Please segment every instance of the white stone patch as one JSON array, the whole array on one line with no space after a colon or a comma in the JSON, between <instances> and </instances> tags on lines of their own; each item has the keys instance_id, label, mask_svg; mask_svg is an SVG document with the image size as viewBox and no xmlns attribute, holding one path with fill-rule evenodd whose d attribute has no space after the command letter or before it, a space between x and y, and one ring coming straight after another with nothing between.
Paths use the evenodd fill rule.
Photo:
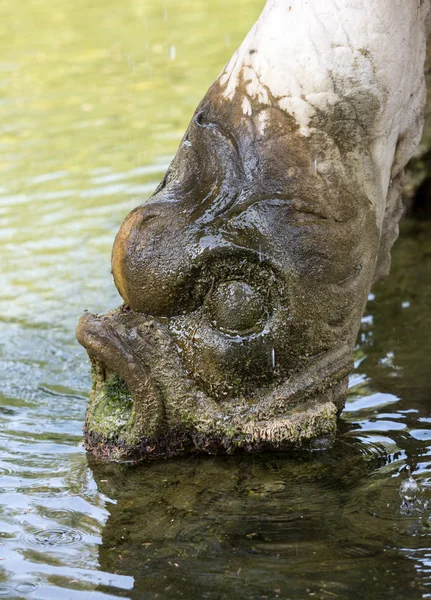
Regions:
<instances>
[{"instance_id":1,"label":"white stone patch","mask_svg":"<svg viewBox=\"0 0 431 600\"><path fill-rule=\"evenodd\" d=\"M422 0L268 0L260 17L220 76L219 81L224 87L224 97L232 99L244 83L248 96L263 105L273 104L275 97L281 108L294 117L303 136L310 135L311 120L317 111L321 112L339 101L351 106L355 118L369 138L375 172L364 173L364 183L371 178L369 197L376 208L377 222L381 226L385 211L385 202L391 177L395 177L408 161L420 139L425 88L423 70L425 51L425 36L424 27L428 4ZM266 125L263 121L259 126L263 133ZM355 160L360 160L360 150Z\"/></svg>"},{"instance_id":2,"label":"white stone patch","mask_svg":"<svg viewBox=\"0 0 431 600\"><path fill-rule=\"evenodd\" d=\"M244 115L249 116L253 115L252 114L252 107L250 102L248 98L246 97L245 96L242 103L242 107Z\"/></svg>"},{"instance_id":3,"label":"white stone patch","mask_svg":"<svg viewBox=\"0 0 431 600\"><path fill-rule=\"evenodd\" d=\"M259 134L264 135L265 133L266 127L268 123L269 119L269 117L266 111L261 111L258 116L257 125L257 127Z\"/></svg>"},{"instance_id":4,"label":"white stone patch","mask_svg":"<svg viewBox=\"0 0 431 600\"><path fill-rule=\"evenodd\" d=\"M309 124L312 118L316 115L316 111L312 104L305 99L297 97L284 97L279 100L278 106L294 117L296 121L300 126L300 134L307 138L310 134Z\"/></svg>"},{"instance_id":5,"label":"white stone patch","mask_svg":"<svg viewBox=\"0 0 431 600\"><path fill-rule=\"evenodd\" d=\"M313 114L310 114L310 117L316 115L317 110L324 111L340 102L340 96L332 91L326 91L317 93L316 92L305 95L305 100L310 106L313 110Z\"/></svg>"}]
</instances>

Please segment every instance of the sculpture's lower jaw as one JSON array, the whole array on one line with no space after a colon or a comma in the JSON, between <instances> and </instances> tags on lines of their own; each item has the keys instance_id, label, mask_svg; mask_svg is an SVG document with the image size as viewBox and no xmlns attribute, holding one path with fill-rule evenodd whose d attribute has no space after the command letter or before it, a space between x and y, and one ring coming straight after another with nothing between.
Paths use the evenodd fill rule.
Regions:
<instances>
[{"instance_id":1,"label":"sculpture's lower jaw","mask_svg":"<svg viewBox=\"0 0 431 600\"><path fill-rule=\"evenodd\" d=\"M264 391L253 400L243 398L230 401L217 402L205 395L185 372L168 331L160 324L149 321L136 313L125 313L120 310L99 318L88 314L81 320L78 330L78 338L86 347L92 362L93 385L86 417L85 434L85 447L95 455L110 460L130 460L166 457L193 452L213 454L243 450L251 452L276 450L323 449L331 445L336 433L337 417L343 406L351 364L350 350L346 348L334 350L311 362L307 370Z\"/></svg>"},{"instance_id":2,"label":"sculpture's lower jaw","mask_svg":"<svg viewBox=\"0 0 431 600\"><path fill-rule=\"evenodd\" d=\"M268 389L257 389L253 399L243 397L217 402L203 392L185 371L171 335L165 326L140 314L119 309L101 317L87 315L82 318L78 328L78 339L86 348L92 362L93 385L86 417L85 434L85 447L95 455L112 460L120 460L164 457L193 452L214 453L229 453L240 449L252 452L266 450L320 449L328 447L335 437L337 417L343 407L351 363L351 351L346 346L311 360L306 370Z\"/></svg>"}]
</instances>

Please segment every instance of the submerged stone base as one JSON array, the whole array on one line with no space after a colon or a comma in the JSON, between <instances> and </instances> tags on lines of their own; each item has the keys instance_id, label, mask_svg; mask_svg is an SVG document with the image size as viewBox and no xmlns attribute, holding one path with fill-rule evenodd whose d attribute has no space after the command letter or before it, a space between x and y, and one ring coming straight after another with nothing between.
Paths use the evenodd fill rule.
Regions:
<instances>
[{"instance_id":1,"label":"submerged stone base","mask_svg":"<svg viewBox=\"0 0 431 600\"><path fill-rule=\"evenodd\" d=\"M313 407L288 419L268 424L271 431L265 430L258 424L252 424L244 431L233 427L224 431L215 424L214 430L205 433L198 430L179 430L173 429L156 438L143 438L134 444L128 443L127 438L117 437L107 437L95 430L90 430L88 424L85 428L85 447L97 457L115 461L165 458L192 453L214 454L231 453L240 450L251 452L308 450L323 450L331 446L335 438L337 415L337 409L331 401L318 408Z\"/></svg>"},{"instance_id":2,"label":"submerged stone base","mask_svg":"<svg viewBox=\"0 0 431 600\"><path fill-rule=\"evenodd\" d=\"M152 436L141 436L137 425L141 420L136 411L135 403L125 381L118 375L110 371L99 361L93 357L92 362L93 383L84 431L86 449L99 458L116 461L164 458L192 453L218 454L234 452L240 450L251 452L271 451L320 450L328 448L335 439L337 419L340 409L340 398L344 397L347 384L347 377L326 389L323 380L318 396L291 408L281 415L275 407L266 420L252 410L244 410L244 402L233 403L231 414L222 413L223 405L217 413L204 415L197 405L195 413L189 412L186 419L171 423L165 422L159 433Z\"/></svg>"}]
</instances>

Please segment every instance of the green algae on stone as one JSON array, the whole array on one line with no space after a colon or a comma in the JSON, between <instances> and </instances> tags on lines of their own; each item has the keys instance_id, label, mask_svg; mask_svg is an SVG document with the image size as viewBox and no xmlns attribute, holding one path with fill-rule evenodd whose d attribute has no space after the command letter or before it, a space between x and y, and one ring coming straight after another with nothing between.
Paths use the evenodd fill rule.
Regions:
<instances>
[{"instance_id":1,"label":"green algae on stone","mask_svg":"<svg viewBox=\"0 0 431 600\"><path fill-rule=\"evenodd\" d=\"M93 368L94 385L91 394L90 402L87 413L87 419L90 423L93 431L103 437L106 441L131 440L134 421L133 401L131 396L123 379L115 374L111 374L102 382L98 376Z\"/></svg>"}]
</instances>

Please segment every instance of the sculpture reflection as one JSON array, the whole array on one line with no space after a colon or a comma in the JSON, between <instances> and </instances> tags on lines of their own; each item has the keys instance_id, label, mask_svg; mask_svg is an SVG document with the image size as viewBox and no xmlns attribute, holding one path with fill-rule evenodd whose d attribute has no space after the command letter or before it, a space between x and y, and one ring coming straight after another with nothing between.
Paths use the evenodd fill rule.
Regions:
<instances>
[{"instance_id":1,"label":"sculpture reflection","mask_svg":"<svg viewBox=\"0 0 431 600\"><path fill-rule=\"evenodd\" d=\"M370 487L364 482L378 461L366 463L363 456L352 453L348 459L344 443L341 455L322 461L294 461L278 456L183 459L166 462L156 462L134 470L100 463L93 469L102 491L117 502L107 506L110 514L104 530L99 559L101 570L134 577L134 590L126 595L132 599L145 597L196 598L304 597L305 593L328 595L342 593L345 598L354 598L361 592L369 597L387 597L387 585L403 591L425 589L426 576L418 576L414 562L399 552L396 547L402 540L406 549L411 543L411 532L420 536L421 526L416 519L400 519L397 480L380 480Z\"/></svg>"}]
</instances>

